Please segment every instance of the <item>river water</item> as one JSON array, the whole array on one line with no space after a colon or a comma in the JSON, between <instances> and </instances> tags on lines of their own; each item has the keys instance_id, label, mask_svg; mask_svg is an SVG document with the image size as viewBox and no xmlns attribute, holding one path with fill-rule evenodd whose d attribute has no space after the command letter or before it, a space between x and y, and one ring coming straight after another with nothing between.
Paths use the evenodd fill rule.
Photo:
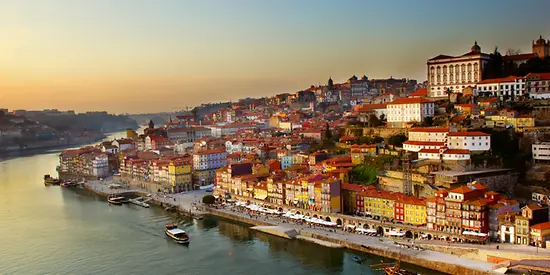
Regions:
<instances>
[{"instance_id":1,"label":"river water","mask_svg":"<svg viewBox=\"0 0 550 275\"><path fill-rule=\"evenodd\" d=\"M58 162L58 151L0 160L0 274L225 274L285 275L296 274L380 274L370 269L369 264L392 261L374 256L341 249L332 249L297 240L291 241L253 231L246 225L210 217L197 221L190 221L183 217L156 208L146 209L131 205L111 206L102 199L81 189L66 189L55 186L45 187L42 180L44 174L56 175L55 168ZM191 235L191 244L187 246L179 245L166 238L163 232L164 224L177 221ZM441 274L416 267L405 266L423 274ZM366 259L365 264L360 265L351 260L354 254Z\"/></svg>"}]
</instances>

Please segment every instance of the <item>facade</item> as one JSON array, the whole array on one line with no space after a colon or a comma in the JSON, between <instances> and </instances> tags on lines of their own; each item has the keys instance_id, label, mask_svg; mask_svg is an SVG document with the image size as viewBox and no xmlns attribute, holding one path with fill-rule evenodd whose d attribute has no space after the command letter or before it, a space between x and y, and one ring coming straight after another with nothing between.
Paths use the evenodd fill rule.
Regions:
<instances>
[{"instance_id":1,"label":"facade","mask_svg":"<svg viewBox=\"0 0 550 275\"><path fill-rule=\"evenodd\" d=\"M196 171L214 169L219 169L227 164L227 154L225 150L206 150L198 152L193 155L193 169Z\"/></svg>"},{"instance_id":2,"label":"facade","mask_svg":"<svg viewBox=\"0 0 550 275\"><path fill-rule=\"evenodd\" d=\"M543 222L545 223L541 223L531 226L530 231L530 236L531 244L535 246L540 247L547 248L546 243L550 241L550 222Z\"/></svg>"},{"instance_id":3,"label":"facade","mask_svg":"<svg viewBox=\"0 0 550 275\"><path fill-rule=\"evenodd\" d=\"M192 143L202 138L211 136L211 130L207 128L203 127L184 127L180 128L172 128L167 130L167 135L169 140L180 143Z\"/></svg>"},{"instance_id":4,"label":"facade","mask_svg":"<svg viewBox=\"0 0 550 275\"><path fill-rule=\"evenodd\" d=\"M526 92L529 93L529 97L533 99L550 99L550 73L530 73L525 76L526 82Z\"/></svg>"},{"instance_id":5,"label":"facade","mask_svg":"<svg viewBox=\"0 0 550 275\"><path fill-rule=\"evenodd\" d=\"M543 143L536 143L532 144L532 157L535 162L550 162L550 143L546 142L541 142Z\"/></svg>"},{"instance_id":6,"label":"facade","mask_svg":"<svg viewBox=\"0 0 550 275\"><path fill-rule=\"evenodd\" d=\"M191 167L191 163L186 161L173 161L168 164L168 182L170 183L172 191L176 193L184 191L188 191L193 189L192 184Z\"/></svg>"},{"instance_id":7,"label":"facade","mask_svg":"<svg viewBox=\"0 0 550 275\"><path fill-rule=\"evenodd\" d=\"M462 90L468 87L472 87L482 80L482 73L485 66L489 60L489 55L481 52L481 48L476 43L471 47L471 51L461 56L456 56L440 55L428 60L427 63L428 87L428 97L447 97L447 92L458 93L462 93Z\"/></svg>"},{"instance_id":8,"label":"facade","mask_svg":"<svg viewBox=\"0 0 550 275\"><path fill-rule=\"evenodd\" d=\"M524 77L509 76L504 78L488 79L478 82L474 91L474 95L479 96L477 95L493 96L498 98L502 100L506 98L513 99L523 96L526 92L526 82Z\"/></svg>"},{"instance_id":9,"label":"facade","mask_svg":"<svg viewBox=\"0 0 550 275\"><path fill-rule=\"evenodd\" d=\"M431 101L424 98L401 98L387 104L387 119L389 126L398 128L403 127L410 123L416 122L420 123L427 117L433 117L435 110L434 103Z\"/></svg>"}]
</instances>

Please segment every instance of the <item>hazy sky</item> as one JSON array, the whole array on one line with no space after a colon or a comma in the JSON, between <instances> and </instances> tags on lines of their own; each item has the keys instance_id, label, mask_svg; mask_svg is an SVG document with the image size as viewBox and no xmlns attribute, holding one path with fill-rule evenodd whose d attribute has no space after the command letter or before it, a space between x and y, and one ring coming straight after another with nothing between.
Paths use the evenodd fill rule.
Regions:
<instances>
[{"instance_id":1,"label":"hazy sky","mask_svg":"<svg viewBox=\"0 0 550 275\"><path fill-rule=\"evenodd\" d=\"M427 0L380 1L368 0L347 1L303 0L173 0L85 0L0 0L0 108L99 110L114 112L142 112L173 111L204 102L232 100L248 96L256 97L296 91L327 80L330 75L338 83L354 74L371 78L404 77L426 80L426 60L439 54L463 54L476 39L484 52L491 52L497 44L503 53L507 48L518 48L525 52L530 52L531 41L541 36L550 37L549 0L515 0L457 1Z\"/></svg>"}]
</instances>

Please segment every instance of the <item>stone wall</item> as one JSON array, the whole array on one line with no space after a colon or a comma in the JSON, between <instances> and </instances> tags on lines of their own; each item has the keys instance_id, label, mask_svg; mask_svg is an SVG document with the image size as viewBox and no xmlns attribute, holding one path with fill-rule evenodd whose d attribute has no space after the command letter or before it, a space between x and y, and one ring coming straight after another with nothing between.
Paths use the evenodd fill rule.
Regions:
<instances>
[{"instance_id":1,"label":"stone wall","mask_svg":"<svg viewBox=\"0 0 550 275\"><path fill-rule=\"evenodd\" d=\"M422 267L446 273L451 274L487 275L487 272L473 269L450 263L422 259L412 256L398 253L387 250L356 244L341 240L335 239L325 236L302 231L301 234L313 238L315 238L340 244L350 249L372 254L387 258L395 259Z\"/></svg>"},{"instance_id":2,"label":"stone wall","mask_svg":"<svg viewBox=\"0 0 550 275\"><path fill-rule=\"evenodd\" d=\"M384 127L380 128L366 127L364 128L363 129L363 135L366 136L380 136L384 138L387 138L391 136L396 134L403 133L407 136L409 128L386 128Z\"/></svg>"}]
</instances>

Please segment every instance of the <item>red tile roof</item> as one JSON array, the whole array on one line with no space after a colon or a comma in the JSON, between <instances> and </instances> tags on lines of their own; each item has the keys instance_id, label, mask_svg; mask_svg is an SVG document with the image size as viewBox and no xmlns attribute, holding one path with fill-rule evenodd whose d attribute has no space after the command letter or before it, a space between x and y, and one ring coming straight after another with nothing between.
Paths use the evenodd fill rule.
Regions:
<instances>
[{"instance_id":1,"label":"red tile roof","mask_svg":"<svg viewBox=\"0 0 550 275\"><path fill-rule=\"evenodd\" d=\"M409 140L407 141L406 141L402 144L411 145L429 146L444 146L445 144L444 142L440 142L424 141L413 141Z\"/></svg>"},{"instance_id":2,"label":"red tile roof","mask_svg":"<svg viewBox=\"0 0 550 275\"><path fill-rule=\"evenodd\" d=\"M394 102L388 103L389 105L406 104L414 104L427 103L431 103L433 102L429 100L424 98L399 98L399 99L392 101Z\"/></svg>"},{"instance_id":3,"label":"red tile roof","mask_svg":"<svg viewBox=\"0 0 550 275\"><path fill-rule=\"evenodd\" d=\"M416 127L418 128L413 128L408 131L411 132L425 132L440 133L444 133L449 132L450 129L448 128L432 128Z\"/></svg>"},{"instance_id":4,"label":"red tile roof","mask_svg":"<svg viewBox=\"0 0 550 275\"><path fill-rule=\"evenodd\" d=\"M489 84L493 84L507 82L514 82L518 79L522 79L524 77L511 76L507 76L509 77L500 78L496 78L483 80L477 83L478 85Z\"/></svg>"},{"instance_id":5,"label":"red tile roof","mask_svg":"<svg viewBox=\"0 0 550 275\"><path fill-rule=\"evenodd\" d=\"M477 131L473 131L471 132L451 132L447 135L450 136L492 136L489 134L487 134L483 132Z\"/></svg>"},{"instance_id":6,"label":"red tile roof","mask_svg":"<svg viewBox=\"0 0 550 275\"><path fill-rule=\"evenodd\" d=\"M546 222L542 223L536 224L532 226L531 225L531 229L541 230L550 229L550 222Z\"/></svg>"},{"instance_id":7,"label":"red tile roof","mask_svg":"<svg viewBox=\"0 0 550 275\"><path fill-rule=\"evenodd\" d=\"M428 92L429 91L425 88L420 88L422 89L419 89L409 95L409 97L423 97L427 96Z\"/></svg>"}]
</instances>

